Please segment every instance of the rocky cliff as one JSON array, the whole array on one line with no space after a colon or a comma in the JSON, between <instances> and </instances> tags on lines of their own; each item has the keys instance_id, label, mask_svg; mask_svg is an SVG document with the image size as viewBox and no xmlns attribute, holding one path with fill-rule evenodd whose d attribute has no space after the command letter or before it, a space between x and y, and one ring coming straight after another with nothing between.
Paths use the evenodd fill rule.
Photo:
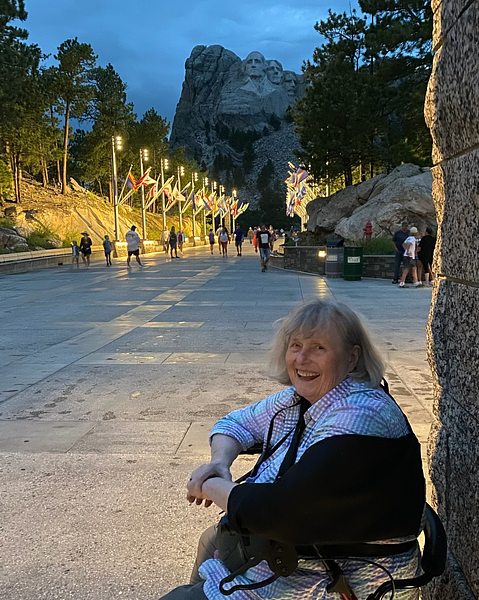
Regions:
<instances>
[{"instance_id":1,"label":"rocky cliff","mask_svg":"<svg viewBox=\"0 0 479 600\"><path fill-rule=\"evenodd\" d=\"M255 202L250 176L263 166L265 156L272 154L278 164L278 180L287 177L287 162L293 157L292 151L298 142L290 124L285 119L288 110L304 92L304 76L285 70L277 60L267 60L260 52L251 52L243 61L232 52L218 45L208 46L196 46L185 64L185 79L174 119L170 140L173 150L183 146L187 155L224 176L224 180L237 178L233 185L239 187L238 179L248 178L246 190L249 197L243 200ZM258 165L252 165L254 156ZM248 165L248 155L251 159Z\"/></svg>"},{"instance_id":2,"label":"rocky cliff","mask_svg":"<svg viewBox=\"0 0 479 600\"><path fill-rule=\"evenodd\" d=\"M387 174L382 174L364 182L346 188L327 198L317 198L308 204L307 211L309 216L308 230L328 235L333 233L346 239L361 239L366 222L371 221L373 228L373 237L390 236L399 228L402 221L406 220L420 229L427 227L437 228L436 214L432 196L432 175L429 168L424 168L411 164L403 164Z\"/></svg>"}]
</instances>

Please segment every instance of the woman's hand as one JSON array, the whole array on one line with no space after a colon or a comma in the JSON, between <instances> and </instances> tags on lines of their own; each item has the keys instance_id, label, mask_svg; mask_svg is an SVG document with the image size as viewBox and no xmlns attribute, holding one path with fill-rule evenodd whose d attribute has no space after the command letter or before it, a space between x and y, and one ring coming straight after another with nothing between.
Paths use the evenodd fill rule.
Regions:
<instances>
[{"instance_id":1,"label":"woman's hand","mask_svg":"<svg viewBox=\"0 0 479 600\"><path fill-rule=\"evenodd\" d=\"M229 465L223 461L215 460L202 465L192 473L191 477L187 485L187 498L190 503L196 502L197 505L201 505L204 500L206 508L212 504L212 499L208 497L203 490L203 485L208 479L215 478L220 478L225 480L231 482L232 478Z\"/></svg>"}]
</instances>

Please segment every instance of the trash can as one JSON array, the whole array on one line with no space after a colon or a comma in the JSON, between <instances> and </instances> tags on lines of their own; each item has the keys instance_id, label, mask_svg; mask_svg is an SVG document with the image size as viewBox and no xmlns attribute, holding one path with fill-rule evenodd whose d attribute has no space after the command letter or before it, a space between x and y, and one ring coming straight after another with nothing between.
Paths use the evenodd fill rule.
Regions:
<instances>
[{"instance_id":1,"label":"trash can","mask_svg":"<svg viewBox=\"0 0 479 600\"><path fill-rule=\"evenodd\" d=\"M361 280L363 267L363 247L355 247L349 246L344 248L344 279L350 281L357 281Z\"/></svg>"},{"instance_id":2,"label":"trash can","mask_svg":"<svg viewBox=\"0 0 479 600\"><path fill-rule=\"evenodd\" d=\"M343 256L344 250L343 245L345 241L341 238L328 238L326 241L326 258L325 271L326 277L335 278L339 278L343 276L343 263L344 261Z\"/></svg>"}]
</instances>

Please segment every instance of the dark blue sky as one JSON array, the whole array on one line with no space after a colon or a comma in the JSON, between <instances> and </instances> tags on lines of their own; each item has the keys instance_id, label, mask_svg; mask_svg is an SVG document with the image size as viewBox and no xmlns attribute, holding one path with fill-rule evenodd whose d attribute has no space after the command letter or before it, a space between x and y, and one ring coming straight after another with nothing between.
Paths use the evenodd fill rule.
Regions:
<instances>
[{"instance_id":1,"label":"dark blue sky","mask_svg":"<svg viewBox=\"0 0 479 600\"><path fill-rule=\"evenodd\" d=\"M302 61L309 58L321 39L314 29L315 22L325 17L329 8L335 11L349 11L350 5L356 6L356 0L304 0L295 7L289 2L282 0L156 0L131 1L127 0L26 0L26 7L29 14L26 25L30 35L30 42L37 43L45 53L54 54L59 44L69 38L77 37L80 42L90 43L98 57L98 63L103 66L110 62L128 85L128 99L135 103L135 110L140 117L152 105L163 116L172 121L184 76L184 63L195 45L219 44L235 52L242 59L252 50L259 50L269 59L278 59L285 69L300 72Z\"/></svg>"}]
</instances>

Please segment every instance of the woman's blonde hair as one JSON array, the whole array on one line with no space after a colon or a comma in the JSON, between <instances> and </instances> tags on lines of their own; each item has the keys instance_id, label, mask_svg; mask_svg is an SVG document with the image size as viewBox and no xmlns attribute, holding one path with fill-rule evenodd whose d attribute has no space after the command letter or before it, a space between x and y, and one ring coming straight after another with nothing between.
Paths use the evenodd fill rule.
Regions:
<instances>
[{"instance_id":1,"label":"woman's blonde hair","mask_svg":"<svg viewBox=\"0 0 479 600\"><path fill-rule=\"evenodd\" d=\"M308 339L319 333L324 334L329 328L334 327L340 336L345 352L356 345L360 347L360 355L357 365L349 375L354 381L363 382L374 388L378 388L383 377L384 364L357 314L346 305L335 301L316 299L298 306L285 318L277 322L280 326L275 338L269 361L269 373L271 377L286 385L291 385L285 359L290 340L293 335L301 338Z\"/></svg>"}]
</instances>

